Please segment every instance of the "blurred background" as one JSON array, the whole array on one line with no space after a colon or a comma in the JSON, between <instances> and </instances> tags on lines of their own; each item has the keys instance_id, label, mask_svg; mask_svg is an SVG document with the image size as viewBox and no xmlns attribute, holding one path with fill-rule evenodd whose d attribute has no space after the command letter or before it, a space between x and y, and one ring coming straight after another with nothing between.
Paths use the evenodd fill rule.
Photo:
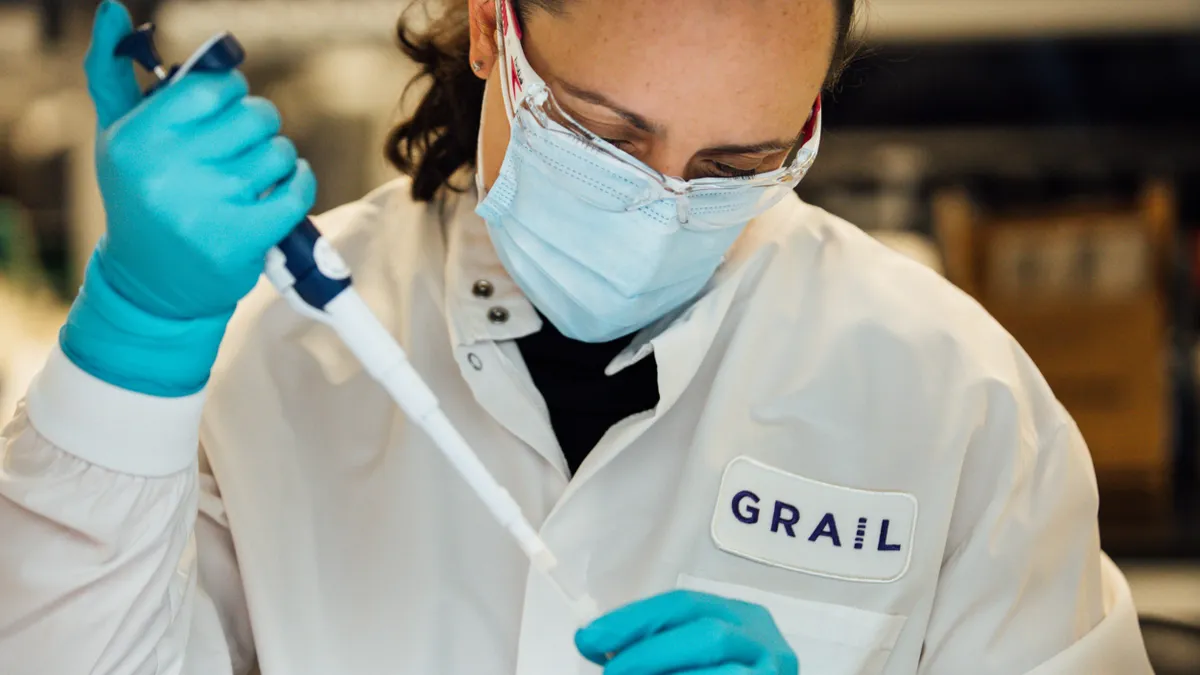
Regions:
<instances>
[{"instance_id":1,"label":"blurred background","mask_svg":"<svg viewBox=\"0 0 1200 675\"><path fill-rule=\"evenodd\" d=\"M888 244L936 269L980 301L1019 339L1083 430L1094 457L1102 497L1102 543L1131 577L1160 674L1200 672L1200 358L1200 0L868 0L858 28L863 47L826 103L826 132L819 162L799 190L804 198L852 221ZM80 68L94 3L88 0L0 0L0 423L6 420L50 348L104 221L92 170L93 119ZM318 172L321 209L352 200L392 176L380 153L387 128L403 111L401 95L414 70L393 47L395 19L410 0L127 0L137 19L158 22L160 49L169 61L180 61L211 34L228 28L246 45L251 86L281 107L287 132Z\"/></svg>"}]
</instances>

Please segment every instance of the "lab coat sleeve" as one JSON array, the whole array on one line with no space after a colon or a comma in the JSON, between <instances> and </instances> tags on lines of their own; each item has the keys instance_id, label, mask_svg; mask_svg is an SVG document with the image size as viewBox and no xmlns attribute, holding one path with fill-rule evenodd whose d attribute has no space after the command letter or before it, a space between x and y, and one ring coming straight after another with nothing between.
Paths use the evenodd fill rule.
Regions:
<instances>
[{"instance_id":1,"label":"lab coat sleeve","mask_svg":"<svg viewBox=\"0 0 1200 675\"><path fill-rule=\"evenodd\" d=\"M253 657L233 549L212 477L197 474L196 449L203 394L180 399L153 398L118 389L86 375L56 349L31 387L25 403L0 435L0 673L7 675L83 674L110 675L229 675L246 671Z\"/></svg>"},{"instance_id":2,"label":"lab coat sleeve","mask_svg":"<svg viewBox=\"0 0 1200 675\"><path fill-rule=\"evenodd\" d=\"M922 675L1074 675L1152 675L1129 590L1121 573L1100 551L1097 520L1098 498L1093 467L1083 438L1067 413L1047 394L1047 431L1041 434L1028 415L992 410L995 421L976 436L964 465L952 534L961 534L944 559L918 673Z\"/></svg>"}]
</instances>

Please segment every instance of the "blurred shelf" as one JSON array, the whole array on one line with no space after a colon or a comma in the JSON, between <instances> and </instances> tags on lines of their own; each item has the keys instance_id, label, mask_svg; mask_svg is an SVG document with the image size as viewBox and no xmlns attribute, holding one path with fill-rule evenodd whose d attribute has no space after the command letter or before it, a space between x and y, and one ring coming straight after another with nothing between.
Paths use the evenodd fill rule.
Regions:
<instances>
[{"instance_id":1,"label":"blurred shelf","mask_svg":"<svg viewBox=\"0 0 1200 675\"><path fill-rule=\"evenodd\" d=\"M1096 174L1114 166L1129 171L1200 171L1200 128L1155 131L1111 128L1038 128L937 130L901 129L844 130L834 127L825 133L820 160L805 181L813 183L828 181L848 182L873 180L878 174L878 163L873 160L882 148L899 147L918 148L925 156L925 174L930 177L978 174L994 176L1028 176L1048 172L1084 175Z\"/></svg>"},{"instance_id":2,"label":"blurred shelf","mask_svg":"<svg viewBox=\"0 0 1200 675\"><path fill-rule=\"evenodd\" d=\"M1168 561L1116 560L1130 584L1140 614L1186 622L1193 625L1200 625L1200 576L1200 561Z\"/></svg>"},{"instance_id":3,"label":"blurred shelf","mask_svg":"<svg viewBox=\"0 0 1200 675\"><path fill-rule=\"evenodd\" d=\"M1193 488L1183 488L1184 492L1172 503L1138 491L1115 489L1102 484L1100 490L1100 525L1102 545L1107 553L1115 559L1138 560L1189 560L1200 561L1200 495L1196 495Z\"/></svg>"},{"instance_id":4,"label":"blurred shelf","mask_svg":"<svg viewBox=\"0 0 1200 675\"><path fill-rule=\"evenodd\" d=\"M160 39L164 44L181 45L194 45L221 31L232 31L249 51L257 51L264 48L312 53L324 44L335 42L363 43L368 42L391 43L395 38L394 27L406 5L392 0L357 0L350 2L343 0L173 0L163 3L156 15Z\"/></svg>"},{"instance_id":5,"label":"blurred shelf","mask_svg":"<svg viewBox=\"0 0 1200 675\"><path fill-rule=\"evenodd\" d=\"M11 6L0 4L0 66L5 59L25 59L33 57L41 46L41 19L35 8L30 6Z\"/></svg>"},{"instance_id":6,"label":"blurred shelf","mask_svg":"<svg viewBox=\"0 0 1200 675\"><path fill-rule=\"evenodd\" d=\"M866 6L869 12L861 18L860 30L872 41L900 42L905 41L942 41L972 39L996 39L1017 37L1175 32L1200 29L1200 3L1195 0L871 0Z\"/></svg>"}]
</instances>

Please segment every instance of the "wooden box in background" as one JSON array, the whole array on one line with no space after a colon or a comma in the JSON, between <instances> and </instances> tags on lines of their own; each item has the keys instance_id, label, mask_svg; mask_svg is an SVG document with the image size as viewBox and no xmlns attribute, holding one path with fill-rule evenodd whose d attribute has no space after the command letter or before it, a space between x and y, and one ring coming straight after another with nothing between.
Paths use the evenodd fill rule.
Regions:
<instances>
[{"instance_id":1,"label":"wooden box in background","mask_svg":"<svg viewBox=\"0 0 1200 675\"><path fill-rule=\"evenodd\" d=\"M934 197L934 220L944 249L947 277L980 301L1029 353L1060 400L1076 420L1088 443L1101 484L1166 497L1170 418L1167 360L1170 339L1163 277L1164 262L1175 227L1172 191L1166 185L1148 184L1137 203L1118 205L1082 205L1017 214L983 213L962 190L945 190Z\"/></svg>"}]
</instances>

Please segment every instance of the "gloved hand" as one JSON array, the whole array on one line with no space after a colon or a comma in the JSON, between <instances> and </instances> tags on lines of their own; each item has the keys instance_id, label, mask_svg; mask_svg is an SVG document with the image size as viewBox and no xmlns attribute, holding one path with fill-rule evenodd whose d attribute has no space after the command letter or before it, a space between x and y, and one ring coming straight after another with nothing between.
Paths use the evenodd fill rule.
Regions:
<instances>
[{"instance_id":1,"label":"gloved hand","mask_svg":"<svg viewBox=\"0 0 1200 675\"><path fill-rule=\"evenodd\" d=\"M605 675L660 675L673 674L716 675L798 675L798 658L785 641L768 611L761 606L708 594L676 590L633 603L599 618L576 634L576 645L583 656L594 663L605 666Z\"/></svg>"},{"instance_id":2,"label":"gloved hand","mask_svg":"<svg viewBox=\"0 0 1200 675\"><path fill-rule=\"evenodd\" d=\"M98 9L85 69L99 124L96 146L96 169L107 218L107 232L92 255L83 286L59 338L64 351L80 368L116 386L153 395L182 397L205 386L226 325L240 299L255 286L267 254L314 205L315 177L288 140L279 136L281 122L277 110L266 100L248 96L248 86L242 74L190 74L143 101L130 60L113 57L115 46L134 29L128 11L114 0L105 0Z\"/></svg>"}]
</instances>

